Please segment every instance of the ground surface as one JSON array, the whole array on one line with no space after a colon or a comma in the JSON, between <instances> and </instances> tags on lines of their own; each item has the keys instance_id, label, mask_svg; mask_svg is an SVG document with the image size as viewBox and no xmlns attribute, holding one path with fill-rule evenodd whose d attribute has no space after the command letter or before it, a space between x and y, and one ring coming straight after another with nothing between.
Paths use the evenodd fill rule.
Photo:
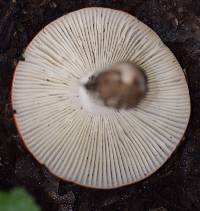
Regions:
<instances>
[{"instance_id":1,"label":"ground surface","mask_svg":"<svg viewBox=\"0 0 200 211\"><path fill-rule=\"evenodd\" d=\"M103 0L31 0L0 0L0 189L7 189L17 186L22 186L32 193L44 211L69 211L147 211L151 210L164 211L196 211L200 210L200 0ZM14 68L24 49L35 35L47 24L58 17L71 11L88 6L101 6L124 10L134 15L151 27L157 32L165 43L174 53L182 66L187 72L191 96L192 108L192 114L188 129L186 133L185 139L171 158L157 173L144 181L135 185L111 191L106 191L90 190L71 184L67 184L58 180L49 174L46 169L38 164L20 144L20 139L17 133L13 122L10 101L10 90L12 77Z\"/></svg>"}]
</instances>

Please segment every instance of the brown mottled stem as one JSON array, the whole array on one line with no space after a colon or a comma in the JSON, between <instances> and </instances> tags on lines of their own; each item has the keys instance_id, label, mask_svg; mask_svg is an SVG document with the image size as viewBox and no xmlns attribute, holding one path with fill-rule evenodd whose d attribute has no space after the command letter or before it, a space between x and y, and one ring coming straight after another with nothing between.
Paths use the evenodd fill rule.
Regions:
<instances>
[{"instance_id":1,"label":"brown mottled stem","mask_svg":"<svg viewBox=\"0 0 200 211\"><path fill-rule=\"evenodd\" d=\"M113 107L118 109L123 108L131 108L136 106L144 97L147 90L147 82L145 74L142 70L132 63L128 62L119 63L114 65L108 69L90 77L88 82L85 85L86 89L92 94L96 96L103 101L103 104L109 107Z\"/></svg>"}]
</instances>

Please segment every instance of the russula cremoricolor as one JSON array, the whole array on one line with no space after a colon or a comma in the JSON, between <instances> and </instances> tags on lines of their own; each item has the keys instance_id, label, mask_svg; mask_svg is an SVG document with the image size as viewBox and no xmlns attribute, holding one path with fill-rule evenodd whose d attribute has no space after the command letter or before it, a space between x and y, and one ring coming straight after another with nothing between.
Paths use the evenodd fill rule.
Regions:
<instances>
[{"instance_id":1,"label":"russula cremoricolor","mask_svg":"<svg viewBox=\"0 0 200 211\"><path fill-rule=\"evenodd\" d=\"M24 54L25 60L18 63L14 76L12 91L12 105L15 112L14 117L16 125L26 147L40 163L45 165L52 173L64 180L70 181L85 186L104 189L115 188L137 182L149 176L164 164L178 145L183 136L187 126L190 114L190 101L188 88L184 74L178 62L172 53L152 30L136 18L124 12L103 8L86 8L66 15L58 19L47 26L34 38L27 48ZM120 83L126 81L132 84L129 88ZM130 71L123 75L132 64L134 74ZM130 92L125 99L126 89ZM120 101L116 93L121 93ZM110 81L114 84L110 89ZM137 81L132 83L135 79L135 72ZM134 101L130 100L133 94ZM110 96L116 96L110 100ZM117 72L112 72L120 68ZM133 93L129 91L133 88Z\"/></svg>"}]
</instances>

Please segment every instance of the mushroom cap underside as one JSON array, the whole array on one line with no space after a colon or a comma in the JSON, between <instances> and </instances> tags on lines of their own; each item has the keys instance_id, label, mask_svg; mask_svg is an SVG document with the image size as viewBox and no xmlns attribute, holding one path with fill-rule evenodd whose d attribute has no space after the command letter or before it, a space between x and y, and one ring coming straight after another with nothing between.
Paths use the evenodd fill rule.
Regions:
<instances>
[{"instance_id":1,"label":"mushroom cap underside","mask_svg":"<svg viewBox=\"0 0 200 211\"><path fill-rule=\"evenodd\" d=\"M14 118L19 132L27 148L39 162L45 165L52 173L61 178L88 187L105 189L114 188L137 182L149 176L163 165L175 149L184 135L190 117L190 101L188 88L183 71L172 53L152 30L136 18L124 12L105 8L86 8L68 14L58 19L42 29L29 45L24 54L25 60L18 63L14 76L12 90L12 106L15 111ZM133 62L143 69L148 80L148 90L144 98L136 107L129 109L115 109L96 105L87 98L87 94L84 90L80 90L80 79L105 69L109 66L119 62Z\"/></svg>"}]
</instances>

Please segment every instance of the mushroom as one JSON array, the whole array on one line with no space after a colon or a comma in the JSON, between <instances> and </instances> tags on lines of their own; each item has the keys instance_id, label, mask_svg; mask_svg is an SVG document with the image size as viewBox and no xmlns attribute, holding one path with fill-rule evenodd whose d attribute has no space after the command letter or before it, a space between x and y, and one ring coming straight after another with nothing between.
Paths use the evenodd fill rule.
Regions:
<instances>
[{"instance_id":1,"label":"mushroom","mask_svg":"<svg viewBox=\"0 0 200 211\"><path fill-rule=\"evenodd\" d=\"M156 33L136 18L124 12L105 8L86 8L68 14L58 19L42 29L29 45L24 54L25 61L20 61L17 65L13 80L12 91L12 101L15 123L25 145L35 158L59 178L92 188L109 189L135 183L151 175L163 165L176 148L183 136L189 120L190 112L190 98L187 83L182 69L171 51L165 46Z\"/></svg>"}]
</instances>

